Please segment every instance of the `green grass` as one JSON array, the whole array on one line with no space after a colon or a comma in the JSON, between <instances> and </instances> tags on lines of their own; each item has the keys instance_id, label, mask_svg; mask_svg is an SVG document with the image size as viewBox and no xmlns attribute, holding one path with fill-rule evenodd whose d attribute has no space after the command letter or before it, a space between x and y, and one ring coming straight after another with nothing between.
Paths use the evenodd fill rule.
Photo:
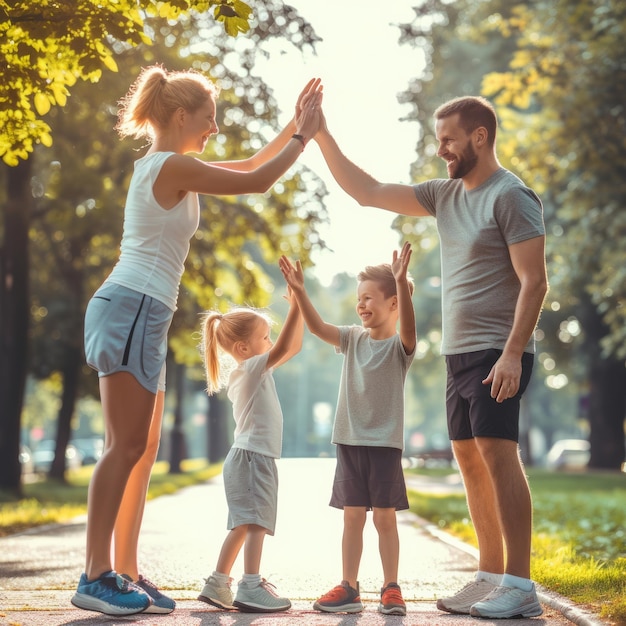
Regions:
<instances>
[{"instance_id":1,"label":"green grass","mask_svg":"<svg viewBox=\"0 0 626 626\"><path fill-rule=\"evenodd\" d=\"M8 494L0 492L0 536L4 536L42 525L66 522L87 512L87 490L93 466L68 472L66 483L47 479L24 485L24 497L17 500ZM182 473L169 475L167 462L157 462L153 470L147 499L152 499L162 495L173 493L182 488L204 482L221 473L221 464L210 465L204 460L193 459L183 461L181 467Z\"/></svg>"},{"instance_id":2,"label":"green grass","mask_svg":"<svg viewBox=\"0 0 626 626\"><path fill-rule=\"evenodd\" d=\"M533 469L528 471L534 506L534 527L532 565L531 575L535 581L620 626L626 626L626 475L617 473L554 473ZM409 491L411 511L476 547L476 539L468 514L464 497L460 495L442 496Z\"/></svg>"}]
</instances>

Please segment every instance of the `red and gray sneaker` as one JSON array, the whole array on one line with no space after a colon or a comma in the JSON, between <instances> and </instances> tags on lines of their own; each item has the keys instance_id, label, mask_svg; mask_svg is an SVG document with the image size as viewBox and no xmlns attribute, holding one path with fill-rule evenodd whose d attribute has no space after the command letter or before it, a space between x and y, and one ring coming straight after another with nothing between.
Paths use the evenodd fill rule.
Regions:
<instances>
[{"instance_id":1,"label":"red and gray sneaker","mask_svg":"<svg viewBox=\"0 0 626 626\"><path fill-rule=\"evenodd\" d=\"M350 586L348 582L344 580L340 585L338 585L325 594L313 604L313 609L324 612L335 613L343 612L348 613L357 613L363 611L363 605L360 600L359 587L358 581L356 590Z\"/></svg>"},{"instance_id":2,"label":"red and gray sneaker","mask_svg":"<svg viewBox=\"0 0 626 626\"><path fill-rule=\"evenodd\" d=\"M379 612L386 615L406 615L406 606L403 599L400 586L394 582L388 583L388 585L381 589L381 597L378 609Z\"/></svg>"}]
</instances>

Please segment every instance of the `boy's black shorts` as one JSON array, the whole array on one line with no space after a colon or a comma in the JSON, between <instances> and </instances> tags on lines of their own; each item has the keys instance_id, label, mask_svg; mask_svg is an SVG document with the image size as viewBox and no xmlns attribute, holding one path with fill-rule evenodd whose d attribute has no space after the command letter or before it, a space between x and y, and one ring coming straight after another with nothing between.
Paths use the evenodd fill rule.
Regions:
<instances>
[{"instance_id":1,"label":"boy's black shorts","mask_svg":"<svg viewBox=\"0 0 626 626\"><path fill-rule=\"evenodd\" d=\"M388 447L354 446L337 444L337 463L330 506L341 509L347 506L364 507L368 510L375 508L393 508L397 510L405 510L409 507L402 465L402 449Z\"/></svg>"}]
</instances>

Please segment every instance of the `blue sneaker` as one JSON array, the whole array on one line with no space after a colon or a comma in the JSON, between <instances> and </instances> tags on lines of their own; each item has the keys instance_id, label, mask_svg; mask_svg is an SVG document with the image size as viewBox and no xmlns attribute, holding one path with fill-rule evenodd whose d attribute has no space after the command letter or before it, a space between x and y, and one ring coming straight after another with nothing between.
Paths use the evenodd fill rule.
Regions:
<instances>
[{"instance_id":1,"label":"blue sneaker","mask_svg":"<svg viewBox=\"0 0 626 626\"><path fill-rule=\"evenodd\" d=\"M71 600L72 604L82 609L100 612L109 615L129 615L145 611L152 603L151 597L142 589L131 583L112 570L103 574L98 578L92 581L88 580L85 573L82 574L76 592Z\"/></svg>"},{"instance_id":2,"label":"blue sneaker","mask_svg":"<svg viewBox=\"0 0 626 626\"><path fill-rule=\"evenodd\" d=\"M124 574L123 577L147 593L152 600L152 604L144 611L145 613L162 614L171 613L176 606L175 601L161 593L154 583L140 575L137 581L133 581L129 576Z\"/></svg>"}]
</instances>

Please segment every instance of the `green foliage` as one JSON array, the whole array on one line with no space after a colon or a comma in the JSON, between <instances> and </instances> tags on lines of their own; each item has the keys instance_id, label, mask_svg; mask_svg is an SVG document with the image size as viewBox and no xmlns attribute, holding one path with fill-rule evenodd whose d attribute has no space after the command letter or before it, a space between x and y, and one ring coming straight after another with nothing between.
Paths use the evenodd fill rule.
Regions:
<instances>
[{"instance_id":1,"label":"green foliage","mask_svg":"<svg viewBox=\"0 0 626 626\"><path fill-rule=\"evenodd\" d=\"M0 0L0 54L4 61L3 78L0 89L0 155L6 164L13 166L33 152L36 145L52 146L52 136L49 124L42 118L55 106L65 107L71 89L78 80L96 82L101 78L103 69L118 71L116 56L123 49L151 43L151 38L144 29L145 16L158 16L171 21L190 11L201 13L212 10L215 18L231 37L248 30L253 10L242 0L108 0L95 3L90 0Z\"/></svg>"},{"instance_id":2,"label":"green foliage","mask_svg":"<svg viewBox=\"0 0 626 626\"><path fill-rule=\"evenodd\" d=\"M508 71L487 73L482 91L501 106L516 109L531 109L534 114L521 117L513 111L509 113L512 123L523 130L507 138L507 152L516 155L518 170L530 177L548 201L554 204L558 221L549 238L551 255L560 265L552 279L554 295L582 288L589 294L608 331L602 340L605 356L626 357L626 145L623 138L626 134L626 51L623 45L623 33L626 28L626 6L618 0L595 0L583 3L536 1L530 4L516 6L508 19L491 19L487 28L518 41Z\"/></svg>"},{"instance_id":3,"label":"green foliage","mask_svg":"<svg viewBox=\"0 0 626 626\"><path fill-rule=\"evenodd\" d=\"M93 467L84 467L69 473L68 482L46 480L29 484L24 487L24 497L16 500L10 495L0 491L0 537L50 523L63 523L87 512L87 490ZM182 462L182 473L172 474L168 472L168 464L164 462L157 462L153 469L147 498L152 499L161 495L174 493L179 489L204 482L218 475L221 471L221 464L209 465L205 460L189 459Z\"/></svg>"}]
</instances>

